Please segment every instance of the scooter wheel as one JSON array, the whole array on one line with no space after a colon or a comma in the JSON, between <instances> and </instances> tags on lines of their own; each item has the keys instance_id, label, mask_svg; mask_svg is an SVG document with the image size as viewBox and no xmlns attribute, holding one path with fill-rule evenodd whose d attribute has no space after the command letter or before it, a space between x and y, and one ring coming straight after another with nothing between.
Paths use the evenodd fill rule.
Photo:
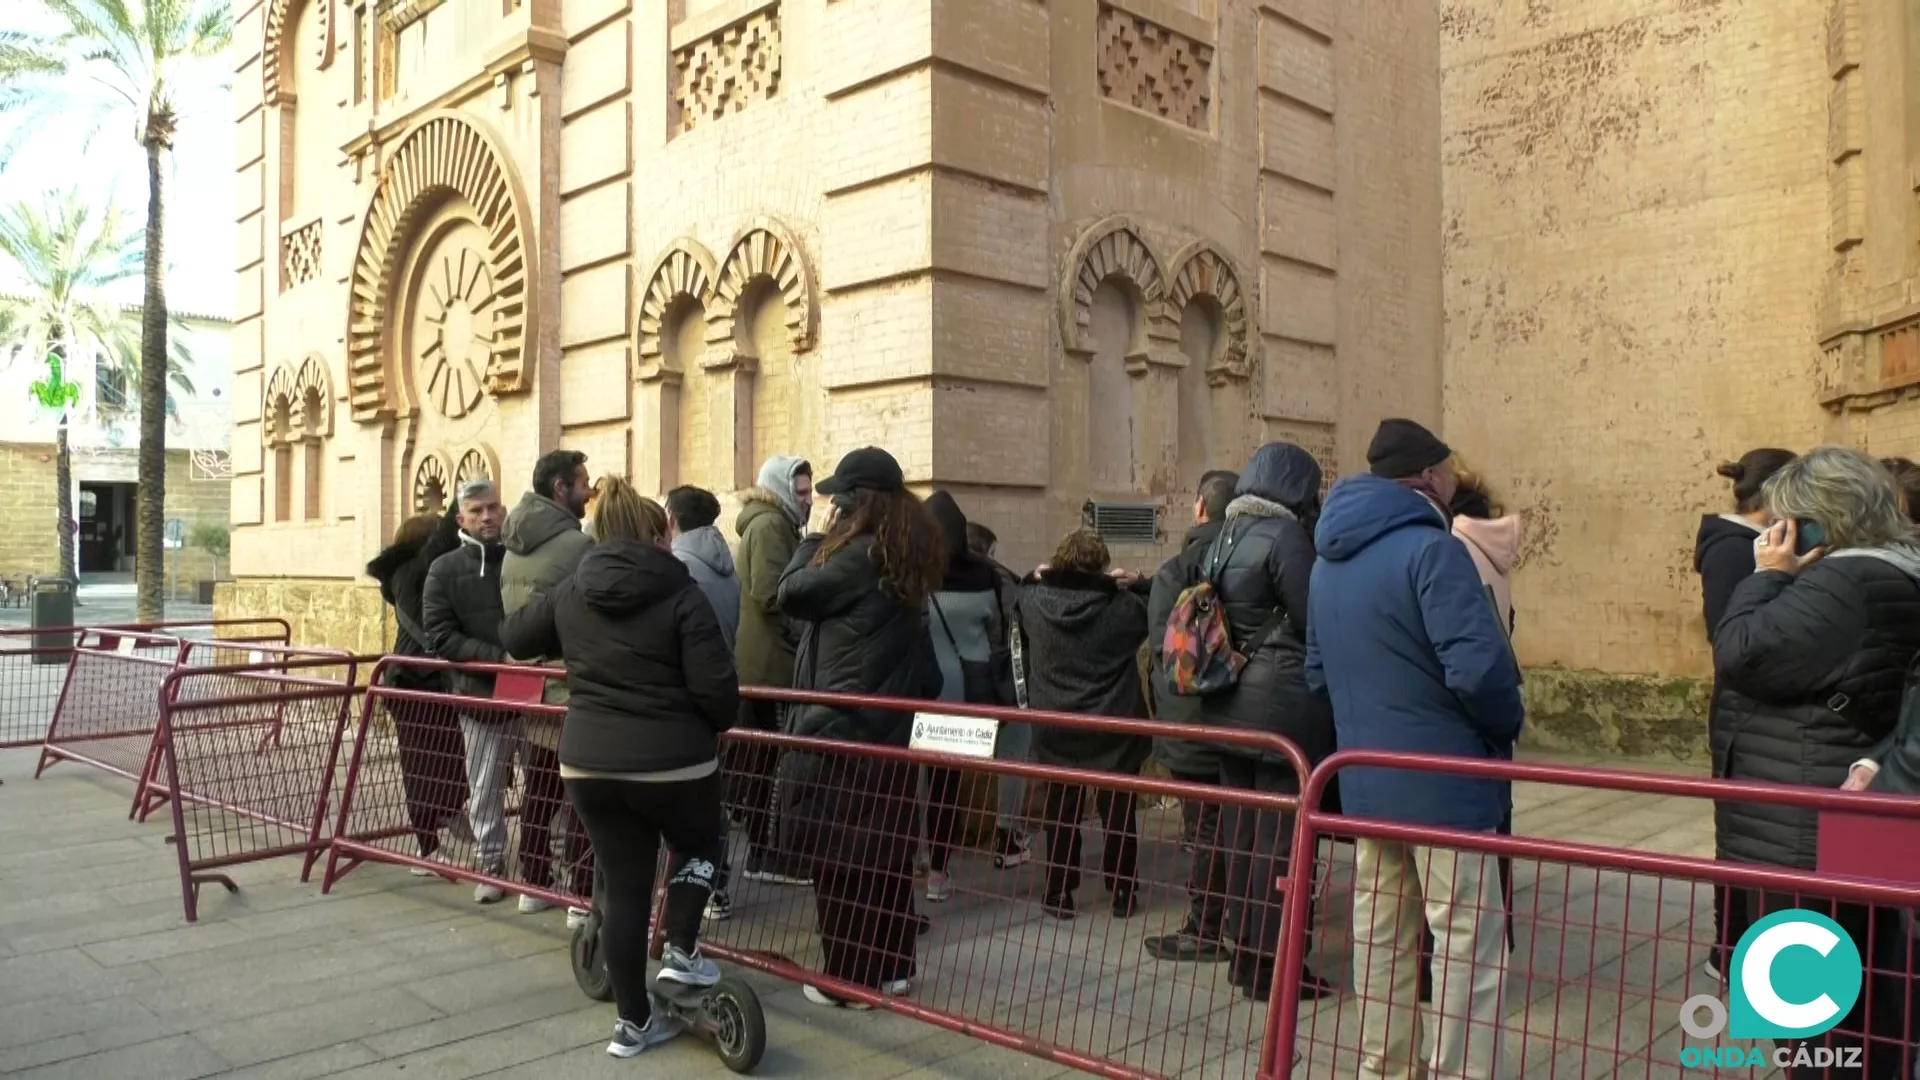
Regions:
<instances>
[{"instance_id":1,"label":"scooter wheel","mask_svg":"<svg viewBox=\"0 0 1920 1080\"><path fill-rule=\"evenodd\" d=\"M600 939L598 917L590 917L587 923L574 931L570 948L573 971L578 987L592 1000L604 1002L612 999L613 993L610 974Z\"/></svg>"},{"instance_id":2,"label":"scooter wheel","mask_svg":"<svg viewBox=\"0 0 1920 1080\"><path fill-rule=\"evenodd\" d=\"M754 990L736 977L727 975L710 990L704 1005L714 1042L724 1065L736 1074L749 1074L760 1062L766 1046L766 1022L761 1005Z\"/></svg>"}]
</instances>

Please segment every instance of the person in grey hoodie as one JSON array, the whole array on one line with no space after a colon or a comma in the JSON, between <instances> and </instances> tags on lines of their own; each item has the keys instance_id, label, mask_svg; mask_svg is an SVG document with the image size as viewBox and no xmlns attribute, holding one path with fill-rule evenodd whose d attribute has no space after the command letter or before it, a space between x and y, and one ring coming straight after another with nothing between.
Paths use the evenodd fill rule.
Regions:
<instances>
[{"instance_id":1,"label":"person in grey hoodie","mask_svg":"<svg viewBox=\"0 0 1920 1080\"><path fill-rule=\"evenodd\" d=\"M765 686L784 689L792 686L797 631L790 629L777 604L779 582L800 543L801 533L812 513L812 466L803 458L788 456L770 457L759 470L756 486L741 494L742 507L734 524L738 542L735 564L740 590L735 652L739 681L743 687ZM776 757L761 746L743 746L727 764L735 787L727 793L728 804L743 808L749 833L749 851L744 873L749 880L796 885L811 884L772 855L769 814ZM744 697L741 704L741 727L773 731L780 727L780 709L772 702Z\"/></svg>"},{"instance_id":2,"label":"person in grey hoodie","mask_svg":"<svg viewBox=\"0 0 1920 1080\"><path fill-rule=\"evenodd\" d=\"M672 527L672 552L687 567L695 582L713 606L718 617L723 640L730 652L735 648L739 618L741 590L732 555L724 537L714 525L720 513L720 504L713 493L697 487L680 486L667 493L666 504Z\"/></svg>"},{"instance_id":3,"label":"person in grey hoodie","mask_svg":"<svg viewBox=\"0 0 1920 1080\"><path fill-rule=\"evenodd\" d=\"M1011 608L1016 596L995 565L968 549L966 519L950 492L934 491L925 506L940 528L948 551L947 567L939 589L928 597L927 617L936 660L943 676L942 701L1012 706L1010 660L1006 652ZM927 817L929 868L926 890L928 902L943 902L950 897L949 863L960 823L959 807L972 803L962 785L986 783L981 775L948 769L928 769ZM1025 837L1015 835L1004 821L995 831L994 864L1001 869L1017 866L1031 858ZM991 677L1002 660L1008 664L1003 679Z\"/></svg>"}]
</instances>

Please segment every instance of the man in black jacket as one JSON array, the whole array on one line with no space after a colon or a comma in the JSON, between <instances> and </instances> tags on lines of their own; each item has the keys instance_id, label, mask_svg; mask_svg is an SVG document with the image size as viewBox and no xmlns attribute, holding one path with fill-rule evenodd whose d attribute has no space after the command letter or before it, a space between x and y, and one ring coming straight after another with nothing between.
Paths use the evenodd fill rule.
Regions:
<instances>
[{"instance_id":1,"label":"man in black jacket","mask_svg":"<svg viewBox=\"0 0 1920 1080\"><path fill-rule=\"evenodd\" d=\"M1179 594L1196 581L1199 564L1224 525L1227 506L1233 500L1238 474L1216 469L1202 476L1193 510L1195 526L1186 533L1184 549L1160 567L1152 581L1148 607L1148 636L1156 719L1167 722L1199 724L1200 698L1175 696L1167 687L1163 652L1164 630ZM1220 804L1182 799L1183 831L1193 852L1187 887L1190 908L1185 924L1174 934L1145 938L1144 948L1155 959L1184 962L1221 962L1231 954L1220 938L1225 905L1227 861L1218 844ZM1179 782L1219 784L1219 759L1215 748L1204 742L1156 738L1153 753Z\"/></svg>"},{"instance_id":2,"label":"man in black jacket","mask_svg":"<svg viewBox=\"0 0 1920 1080\"><path fill-rule=\"evenodd\" d=\"M495 484L482 478L468 483L459 490L460 525L459 548L435 559L427 575L422 606L428 648L439 658L454 662L502 663L509 659L498 637L503 615L500 584L505 551L500 538L505 514ZM468 816L478 847L478 870L497 877L505 874L507 834L505 798L515 758L524 753L524 721L520 715L482 707L460 715L470 793ZM454 692L478 698L492 697L493 677L457 671L450 681ZM505 893L493 884L480 884L475 889L475 901L486 905L501 900Z\"/></svg>"}]
</instances>

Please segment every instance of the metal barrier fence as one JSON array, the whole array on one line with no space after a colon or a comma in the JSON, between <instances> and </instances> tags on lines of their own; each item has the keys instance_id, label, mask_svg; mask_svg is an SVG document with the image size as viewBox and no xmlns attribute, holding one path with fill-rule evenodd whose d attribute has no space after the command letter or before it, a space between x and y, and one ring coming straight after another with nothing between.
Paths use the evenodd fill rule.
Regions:
<instances>
[{"instance_id":1,"label":"metal barrier fence","mask_svg":"<svg viewBox=\"0 0 1920 1080\"><path fill-rule=\"evenodd\" d=\"M246 641L286 644L290 639L290 625L281 618L243 618L206 621L108 625L96 627L12 628L0 629L0 750L44 744L76 644L86 632L135 631L178 638L203 631L227 642Z\"/></svg>"},{"instance_id":2,"label":"metal barrier fence","mask_svg":"<svg viewBox=\"0 0 1920 1080\"><path fill-rule=\"evenodd\" d=\"M358 659L327 657L303 659L280 657L261 665L178 669L166 675L160 693L158 794L171 809L185 914L189 923L197 919L199 885L213 881L234 892L239 886L222 870L252 862L301 854L303 882L327 846L325 827L343 737L361 693L353 679Z\"/></svg>"},{"instance_id":3,"label":"metal barrier fence","mask_svg":"<svg viewBox=\"0 0 1920 1080\"><path fill-rule=\"evenodd\" d=\"M36 778L58 760L76 761L135 781L128 817L142 819L165 801L166 790L159 779L161 691L168 674L183 667L187 657L244 656L255 669L271 670L301 658L319 659L338 670L350 655L342 650L298 647L266 642L203 641L137 631L88 629L78 636L35 772ZM201 692L196 682L188 692ZM208 683L207 692L218 694Z\"/></svg>"},{"instance_id":4,"label":"metal barrier fence","mask_svg":"<svg viewBox=\"0 0 1920 1080\"><path fill-rule=\"evenodd\" d=\"M36 778L57 761L76 761L140 783L146 773L159 716L159 693L167 675L177 666L183 648L179 639L152 633L87 630L78 637L35 771Z\"/></svg>"},{"instance_id":5,"label":"metal barrier fence","mask_svg":"<svg viewBox=\"0 0 1920 1080\"><path fill-rule=\"evenodd\" d=\"M355 659L344 649L214 640L183 639L176 671L192 670L202 672L204 677L177 683L177 691L187 701L260 695L250 674L299 670L303 678L350 688L355 684ZM133 797L132 817L144 822L155 809L166 804L171 792L160 771L162 740L160 717L156 718L155 729ZM271 699L261 699L251 705L261 730L261 753L281 739L281 707ZM230 708L226 720L238 721ZM163 696L161 714L168 705Z\"/></svg>"},{"instance_id":6,"label":"metal barrier fence","mask_svg":"<svg viewBox=\"0 0 1920 1080\"><path fill-rule=\"evenodd\" d=\"M1265 1033L1260 1006L1272 984L1288 878L1284 859L1233 859L1233 850L1287 854L1295 797L1048 765L993 760L737 730L724 735L721 784L732 821L724 899L710 909L702 944L717 957L1082 1070L1113 1077L1252 1075ZM565 793L539 748L522 760L517 830L504 792L513 777L462 758L459 725L487 740L512 740L519 730L564 716L564 707L536 703L551 668L464 667L501 678L489 700L389 686L384 676L397 669L444 669L446 665L390 658L372 676L343 787L323 891L363 861L385 862L475 885L487 901L517 894L541 905L589 903L591 863L583 838L551 826ZM785 702L997 719L1121 740L1194 735L1178 725L975 706L748 688L746 696ZM965 820L971 786L1019 778L1042 788L1040 808L1006 824L1037 837L1032 860L998 868L992 852L968 847ZM1253 733L1219 732L1220 741L1272 751L1288 788L1303 780L1305 761L1290 743ZM460 832L457 775L488 786L478 831L485 854ZM1247 945L1235 963L1216 942L1178 940L1189 917L1216 933L1222 923L1242 928ZM916 881L914 856L923 828L930 833L946 882ZM1184 833L1179 812L1142 806L1152 797L1171 797L1197 812L1193 834ZM755 852L755 816L773 819Z\"/></svg>"},{"instance_id":7,"label":"metal barrier fence","mask_svg":"<svg viewBox=\"0 0 1920 1080\"><path fill-rule=\"evenodd\" d=\"M1416 826L1312 811L1299 815L1294 848L1343 854L1294 867L1292 888L1302 890L1316 873L1329 894L1316 932L1305 909L1290 909L1260 1077L1357 1075L1367 1060L1379 1075L1417 1075L1423 1062L1437 1076L1752 1076L1753 1052L1774 1066L1776 1046L1686 1033L1714 1016L1699 995L1726 1000L1721 982L1703 969L1715 945L1714 887L1751 894L1766 913L1798 907L1829 915L1852 936L1868 969L1858 1007L1827 1036L1788 1049L1791 1076L1906 1078L1920 1046L1920 982L1911 917L1920 904L1920 887L1554 840ZM1313 808L1339 772L1358 767L1489 778L1595 791L1772 805L1877 818L1889 826L1920 820L1920 800L1624 771L1350 751L1335 754L1313 772L1302 803ZM1347 992L1337 999L1305 1003L1296 987L1310 959L1321 973L1352 973ZM1888 850L1888 860L1906 860L1905 881L1920 853ZM1319 846L1327 838L1353 839L1353 848ZM1510 894L1500 883L1502 861L1510 862Z\"/></svg>"},{"instance_id":8,"label":"metal barrier fence","mask_svg":"<svg viewBox=\"0 0 1920 1080\"><path fill-rule=\"evenodd\" d=\"M322 892L363 861L387 862L474 885L483 903L519 895L525 908L559 905L584 908L591 902L592 865L585 834L574 822L559 775L556 740L566 707L538 703L546 682L565 680L558 669L511 665L463 665L459 670L496 680L495 699L409 688L409 679L431 681L455 667L436 660L388 656L372 669L347 763ZM475 755L485 753L489 764L482 769Z\"/></svg>"}]
</instances>

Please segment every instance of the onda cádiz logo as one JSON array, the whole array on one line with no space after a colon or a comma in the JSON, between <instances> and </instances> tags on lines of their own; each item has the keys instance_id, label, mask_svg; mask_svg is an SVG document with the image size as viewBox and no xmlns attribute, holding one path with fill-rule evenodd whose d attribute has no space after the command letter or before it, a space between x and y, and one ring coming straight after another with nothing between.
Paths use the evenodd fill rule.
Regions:
<instances>
[{"instance_id":1,"label":"onda c\u00e1diz logo","mask_svg":"<svg viewBox=\"0 0 1920 1080\"><path fill-rule=\"evenodd\" d=\"M1856 1004L1865 974L1858 948L1846 931L1825 915L1800 908L1775 912L1755 922L1737 944L1729 971L1727 1004L1712 995L1696 995L1682 1003L1679 1020L1687 1035L1708 1045L1683 1047L1680 1063L1687 1068L1791 1067L1859 1070L1864 1064L1861 1047L1819 1047L1790 1044L1819 1036L1836 1026ZM1723 1032L1731 1041L1774 1040L1771 1056L1758 1046L1714 1045Z\"/></svg>"}]
</instances>

